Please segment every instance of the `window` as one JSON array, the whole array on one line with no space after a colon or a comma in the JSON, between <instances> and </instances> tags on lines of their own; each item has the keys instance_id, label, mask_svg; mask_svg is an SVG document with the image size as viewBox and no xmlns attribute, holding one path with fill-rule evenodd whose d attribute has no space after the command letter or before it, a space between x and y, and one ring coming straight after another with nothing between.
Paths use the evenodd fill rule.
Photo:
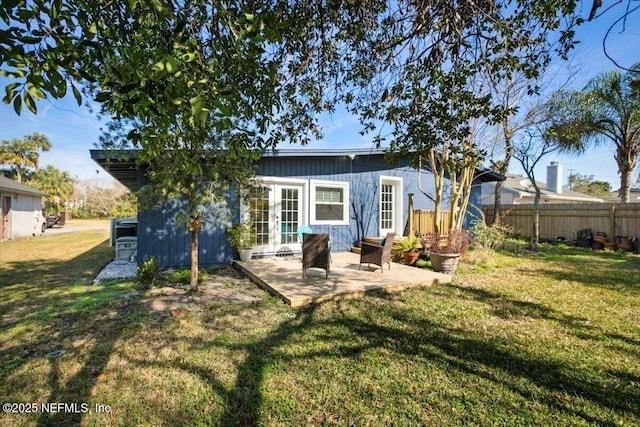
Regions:
<instances>
[{"instance_id":1,"label":"window","mask_svg":"<svg viewBox=\"0 0 640 427\"><path fill-rule=\"evenodd\" d=\"M250 214L253 219L255 236L255 245L261 246L269 244L269 188L265 187L259 187L250 195Z\"/></svg>"},{"instance_id":2,"label":"window","mask_svg":"<svg viewBox=\"0 0 640 427\"><path fill-rule=\"evenodd\" d=\"M327 181L317 181L311 180L311 200L312 202L310 223L320 225L324 224L329 225L349 225L349 185L347 182Z\"/></svg>"}]
</instances>

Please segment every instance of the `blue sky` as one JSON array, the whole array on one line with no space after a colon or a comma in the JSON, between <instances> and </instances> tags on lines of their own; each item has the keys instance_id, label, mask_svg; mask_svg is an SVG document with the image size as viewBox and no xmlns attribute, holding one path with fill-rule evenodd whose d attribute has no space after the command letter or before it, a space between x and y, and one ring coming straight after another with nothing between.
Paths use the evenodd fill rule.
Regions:
<instances>
[{"instance_id":1,"label":"blue sky","mask_svg":"<svg viewBox=\"0 0 640 427\"><path fill-rule=\"evenodd\" d=\"M84 106L78 107L73 97L67 96L64 100L45 100L38 102L38 115L33 115L25 109L20 117L16 115L11 105L0 104L0 139L21 138L25 135L37 132L47 135L53 146L52 151L41 154L41 166L52 165L80 179L87 179L103 185L109 185L113 182L109 175L90 159L89 150L95 147L103 123ZM618 8L591 22L586 23L577 30L577 39L582 41L574 51L574 63L582 64L579 72L575 77L572 87L579 89L591 78L600 72L615 69L615 65L603 55L602 42L606 30L622 11ZM552 155L542 160L536 174L537 180L545 180L546 166L552 161L558 161L564 166L564 184L570 172L593 176L598 180L609 181L615 190L619 185L619 177L611 146L604 146L592 149L578 157ZM360 136L358 119L338 108L334 115L321 117L325 139L310 144L308 148L366 148L372 146L370 136ZM626 23L625 31L621 33L621 25L612 30L607 48L611 55L624 66L630 66L640 61L640 12L636 12ZM513 161L511 172L521 174L522 170ZM5 87L6 79L0 77L0 86Z\"/></svg>"}]
</instances>

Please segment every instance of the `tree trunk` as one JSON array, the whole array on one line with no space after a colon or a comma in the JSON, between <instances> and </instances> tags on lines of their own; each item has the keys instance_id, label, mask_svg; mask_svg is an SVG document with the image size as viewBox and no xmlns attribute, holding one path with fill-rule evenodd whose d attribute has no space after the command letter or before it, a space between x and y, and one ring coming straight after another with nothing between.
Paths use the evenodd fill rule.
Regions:
<instances>
[{"instance_id":1,"label":"tree trunk","mask_svg":"<svg viewBox=\"0 0 640 427\"><path fill-rule=\"evenodd\" d=\"M504 160L496 163L495 171L503 175L507 175L509 166L514 153L514 149L512 141L512 132L510 128L508 118L502 120L502 126L505 148L505 153ZM501 193L504 187L504 181L498 181L496 183L494 195L494 214L492 224L497 224L500 218Z\"/></svg>"},{"instance_id":2,"label":"tree trunk","mask_svg":"<svg viewBox=\"0 0 640 427\"><path fill-rule=\"evenodd\" d=\"M631 186L633 169L629 169L625 168L626 170L620 169L621 179L619 194L621 198L621 203L628 203L630 198L630 190Z\"/></svg>"},{"instance_id":3,"label":"tree trunk","mask_svg":"<svg viewBox=\"0 0 640 427\"><path fill-rule=\"evenodd\" d=\"M539 221L540 207L539 207L541 196L539 188L536 188L536 194L534 199L533 220L533 234L530 245L530 250L534 252L538 252L539 240Z\"/></svg>"},{"instance_id":4,"label":"tree trunk","mask_svg":"<svg viewBox=\"0 0 640 427\"><path fill-rule=\"evenodd\" d=\"M198 291L198 269L199 265L198 256L198 231L192 228L190 232L191 236L191 266L190 291Z\"/></svg>"},{"instance_id":5,"label":"tree trunk","mask_svg":"<svg viewBox=\"0 0 640 427\"><path fill-rule=\"evenodd\" d=\"M493 209L494 214L492 220L492 225L497 223L499 219L500 215L501 193L504 187L504 181L497 181L495 186L494 197L494 211Z\"/></svg>"}]
</instances>

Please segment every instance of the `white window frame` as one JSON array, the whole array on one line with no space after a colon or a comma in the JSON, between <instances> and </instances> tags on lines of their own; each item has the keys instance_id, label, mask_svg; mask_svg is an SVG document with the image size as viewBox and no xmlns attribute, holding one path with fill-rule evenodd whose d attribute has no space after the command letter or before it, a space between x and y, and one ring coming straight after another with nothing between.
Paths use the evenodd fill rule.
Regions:
<instances>
[{"instance_id":1,"label":"white window frame","mask_svg":"<svg viewBox=\"0 0 640 427\"><path fill-rule=\"evenodd\" d=\"M385 236L387 232L391 231L396 233L396 235L403 235L403 208L404 210L403 201L404 197L403 190L403 178L396 176L379 176L378 209L379 221L378 223L380 236ZM383 229L382 226L381 210L382 200L382 184L388 184L394 187L393 213L394 217L393 225L393 229Z\"/></svg>"},{"instance_id":2,"label":"white window frame","mask_svg":"<svg viewBox=\"0 0 640 427\"><path fill-rule=\"evenodd\" d=\"M348 181L310 180L310 225L349 225L350 221L350 187ZM343 220L320 220L316 219L316 189L319 187L323 187L339 189L343 190Z\"/></svg>"},{"instance_id":3,"label":"white window frame","mask_svg":"<svg viewBox=\"0 0 640 427\"><path fill-rule=\"evenodd\" d=\"M280 186L299 186L302 192L300 196L299 213L299 225L304 225L308 224L309 188L308 180L302 179L282 177L262 176L257 176L256 179L259 184L269 187L269 211L270 217L269 244L254 247L254 253L258 253L263 254L276 252L282 245L277 242L275 229L270 228L275 224L276 220L273 216L277 212L274 212L274 207L277 196L272 190ZM249 219L250 212L249 205L246 200L242 200L240 208L240 216L243 221ZM291 245L285 245L294 250L301 250L301 243Z\"/></svg>"}]
</instances>

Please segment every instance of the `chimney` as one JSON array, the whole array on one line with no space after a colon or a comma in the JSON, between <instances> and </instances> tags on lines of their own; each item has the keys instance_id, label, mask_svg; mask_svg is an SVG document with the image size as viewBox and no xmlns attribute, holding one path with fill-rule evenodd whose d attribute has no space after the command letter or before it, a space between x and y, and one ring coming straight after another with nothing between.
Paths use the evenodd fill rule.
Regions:
<instances>
[{"instance_id":1,"label":"chimney","mask_svg":"<svg viewBox=\"0 0 640 427\"><path fill-rule=\"evenodd\" d=\"M546 186L547 190L560 194L562 193L563 167L557 161L552 161L548 167L547 165L547 181Z\"/></svg>"}]
</instances>

